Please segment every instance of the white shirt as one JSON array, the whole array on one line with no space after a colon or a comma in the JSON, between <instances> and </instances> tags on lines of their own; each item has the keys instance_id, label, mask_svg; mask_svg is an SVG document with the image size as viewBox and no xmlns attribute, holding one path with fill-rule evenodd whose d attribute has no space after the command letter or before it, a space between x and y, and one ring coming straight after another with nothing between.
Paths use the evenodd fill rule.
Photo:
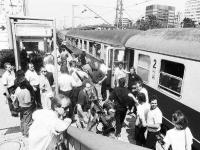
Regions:
<instances>
[{"instance_id":1,"label":"white shirt","mask_svg":"<svg viewBox=\"0 0 200 150\"><path fill-rule=\"evenodd\" d=\"M150 125L157 124L162 124L162 113L158 107L156 107L156 108L152 110L150 108L150 110L147 114L147 124L152 124ZM148 131L152 132L156 132L160 130L160 126L158 129L147 128L148 130Z\"/></svg>"},{"instance_id":2,"label":"white shirt","mask_svg":"<svg viewBox=\"0 0 200 150\"><path fill-rule=\"evenodd\" d=\"M61 73L58 78L58 85L61 91L67 92L65 91L71 91L73 87L79 86L78 85L75 81L73 77L67 74L65 74Z\"/></svg>"},{"instance_id":3,"label":"white shirt","mask_svg":"<svg viewBox=\"0 0 200 150\"><path fill-rule=\"evenodd\" d=\"M74 79L78 87L82 85L82 82L81 79L84 79L84 76L85 78L88 78L88 74L83 71L80 70L75 70L73 71L72 76ZM80 75L78 76L78 75ZM79 77L80 76L80 78ZM80 78L82 78L80 79ZM78 75L77 74L78 74Z\"/></svg>"},{"instance_id":4,"label":"white shirt","mask_svg":"<svg viewBox=\"0 0 200 150\"><path fill-rule=\"evenodd\" d=\"M139 92L142 93L144 93L146 98L146 103L149 103L149 99L147 90L143 87Z\"/></svg>"},{"instance_id":5,"label":"white shirt","mask_svg":"<svg viewBox=\"0 0 200 150\"><path fill-rule=\"evenodd\" d=\"M99 68L103 73L104 74L106 75L108 70L108 67L104 64L100 64L100 68Z\"/></svg>"},{"instance_id":6,"label":"white shirt","mask_svg":"<svg viewBox=\"0 0 200 150\"><path fill-rule=\"evenodd\" d=\"M7 71L6 70L2 76L2 80L1 80L4 86L6 86L8 88L14 85L15 75L16 74L12 71L11 73Z\"/></svg>"},{"instance_id":7,"label":"white shirt","mask_svg":"<svg viewBox=\"0 0 200 150\"><path fill-rule=\"evenodd\" d=\"M173 150L184 150L186 149L185 146L186 145L185 142L187 139L187 150L191 150L191 146L193 142L193 137L191 132L189 128L188 127L184 130L178 130L175 128L168 130L164 139L165 145L164 144L165 148L165 149L169 149L167 148L171 145Z\"/></svg>"},{"instance_id":8,"label":"white shirt","mask_svg":"<svg viewBox=\"0 0 200 150\"><path fill-rule=\"evenodd\" d=\"M39 78L38 74L34 71L27 70L25 74L26 79L29 81L32 86L37 85L39 85Z\"/></svg>"},{"instance_id":9,"label":"white shirt","mask_svg":"<svg viewBox=\"0 0 200 150\"><path fill-rule=\"evenodd\" d=\"M127 72L123 69L116 68L115 71L114 76L115 74L115 78L117 81L121 78L125 78L127 74Z\"/></svg>"},{"instance_id":10,"label":"white shirt","mask_svg":"<svg viewBox=\"0 0 200 150\"><path fill-rule=\"evenodd\" d=\"M137 118L138 116L140 120L146 121L147 117L147 114L150 109L150 104L146 103L141 104L143 105L139 104L137 107ZM139 122L140 125L142 122ZM137 126L137 123L136 124Z\"/></svg>"},{"instance_id":11,"label":"white shirt","mask_svg":"<svg viewBox=\"0 0 200 150\"><path fill-rule=\"evenodd\" d=\"M30 107L31 105L31 95L29 90L25 88L26 89L20 89L22 88L18 87L17 88L15 91L15 95L17 98L19 102L19 106L24 107Z\"/></svg>"},{"instance_id":12,"label":"white shirt","mask_svg":"<svg viewBox=\"0 0 200 150\"><path fill-rule=\"evenodd\" d=\"M61 132L67 129L69 126L71 122L71 120L67 118L64 121L59 119L55 112L51 110L46 109L42 109L34 112L32 116L33 120L34 120L32 125L30 127L29 132L29 136L28 140L29 144L29 150L46 150L53 137L55 136L56 131L59 132Z\"/></svg>"}]
</instances>

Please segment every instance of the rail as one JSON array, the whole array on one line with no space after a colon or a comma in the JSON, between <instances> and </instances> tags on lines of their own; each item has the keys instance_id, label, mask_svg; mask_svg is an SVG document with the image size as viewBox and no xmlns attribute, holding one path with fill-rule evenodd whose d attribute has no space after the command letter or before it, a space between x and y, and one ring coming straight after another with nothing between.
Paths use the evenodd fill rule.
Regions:
<instances>
[{"instance_id":1,"label":"rail","mask_svg":"<svg viewBox=\"0 0 200 150\"><path fill-rule=\"evenodd\" d=\"M70 126L67 130L65 137L67 140L67 144L66 144L69 150L108 150L106 149L113 150L150 150L150 149L139 146L132 144L127 143L113 139L100 135L90 132L83 130Z\"/></svg>"}]
</instances>

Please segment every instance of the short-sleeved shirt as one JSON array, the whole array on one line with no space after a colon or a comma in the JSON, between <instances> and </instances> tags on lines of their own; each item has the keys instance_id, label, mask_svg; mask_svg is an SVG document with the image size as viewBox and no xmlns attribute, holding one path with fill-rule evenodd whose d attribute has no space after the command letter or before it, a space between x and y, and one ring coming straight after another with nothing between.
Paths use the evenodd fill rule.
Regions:
<instances>
[{"instance_id":1,"label":"short-sleeved shirt","mask_svg":"<svg viewBox=\"0 0 200 150\"><path fill-rule=\"evenodd\" d=\"M3 85L7 87L8 88L14 85L15 76L14 72L9 73L7 70L5 73L4 71L4 74L2 76L2 81Z\"/></svg>"},{"instance_id":2,"label":"short-sleeved shirt","mask_svg":"<svg viewBox=\"0 0 200 150\"><path fill-rule=\"evenodd\" d=\"M162 124L162 113L158 107L157 107L154 109L149 111L147 115L147 124ZM160 126L158 129L148 128L148 131L152 132L156 132L160 130Z\"/></svg>"},{"instance_id":3,"label":"short-sleeved shirt","mask_svg":"<svg viewBox=\"0 0 200 150\"><path fill-rule=\"evenodd\" d=\"M55 112L51 110L45 109L41 109L35 111L32 116L33 120L34 120L31 126L30 125L28 142L29 144L29 150L46 150L50 142L55 142L51 139L54 137L55 137L55 132L61 132L67 129L71 122L71 120L67 118L68 119L63 120L59 119Z\"/></svg>"},{"instance_id":4,"label":"short-sleeved shirt","mask_svg":"<svg viewBox=\"0 0 200 150\"><path fill-rule=\"evenodd\" d=\"M146 122L147 116L147 115L150 109L150 105L148 103L144 103L141 105L140 103L137 107L137 118L138 116L140 120L145 120ZM141 124L141 123L142 122L138 123Z\"/></svg>"},{"instance_id":5,"label":"short-sleeved shirt","mask_svg":"<svg viewBox=\"0 0 200 150\"><path fill-rule=\"evenodd\" d=\"M15 89L15 94L19 102L19 106L22 107L30 107L31 105L31 94L29 90L25 88L26 89L21 89L20 87L17 87L16 91Z\"/></svg>"},{"instance_id":6,"label":"short-sleeved shirt","mask_svg":"<svg viewBox=\"0 0 200 150\"><path fill-rule=\"evenodd\" d=\"M67 91L71 91L73 87L76 87L77 85L77 84L72 76L64 73L61 73L58 78L58 82L59 88L60 90L66 92Z\"/></svg>"},{"instance_id":7,"label":"short-sleeved shirt","mask_svg":"<svg viewBox=\"0 0 200 150\"><path fill-rule=\"evenodd\" d=\"M148 92L144 87L138 92L143 93L144 93L146 98L146 103L149 103L149 99Z\"/></svg>"},{"instance_id":8,"label":"short-sleeved shirt","mask_svg":"<svg viewBox=\"0 0 200 150\"><path fill-rule=\"evenodd\" d=\"M40 85L39 84L39 78L38 74L34 71L27 70L27 72L25 74L26 79L29 81L32 86Z\"/></svg>"},{"instance_id":9,"label":"short-sleeved shirt","mask_svg":"<svg viewBox=\"0 0 200 150\"><path fill-rule=\"evenodd\" d=\"M193 137L191 132L189 128L188 127L184 130L178 130L175 128L168 130L164 139L165 145L164 145L167 150L171 144L173 150L184 150L186 149L185 147L186 143L185 143L187 139L187 147L188 145L187 149L189 150L191 150L191 146L193 142Z\"/></svg>"},{"instance_id":10,"label":"short-sleeved shirt","mask_svg":"<svg viewBox=\"0 0 200 150\"><path fill-rule=\"evenodd\" d=\"M81 105L83 111L86 112L90 109L90 103L88 95L82 90L79 92L77 104Z\"/></svg>"}]
</instances>

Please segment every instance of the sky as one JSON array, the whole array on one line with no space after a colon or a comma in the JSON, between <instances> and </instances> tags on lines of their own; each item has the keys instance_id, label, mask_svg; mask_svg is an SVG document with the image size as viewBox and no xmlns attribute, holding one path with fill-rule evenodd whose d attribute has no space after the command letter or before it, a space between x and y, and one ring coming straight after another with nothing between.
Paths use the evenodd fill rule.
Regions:
<instances>
[{"instance_id":1,"label":"sky","mask_svg":"<svg viewBox=\"0 0 200 150\"><path fill-rule=\"evenodd\" d=\"M111 24L115 23L114 22L115 16L115 12L116 4L117 0L27 0L28 4L28 13L30 16L54 18L56 19L57 26L58 28L62 28L63 26L67 27L71 27L73 22L75 26L82 25L86 25L101 24L106 22L102 20L105 20ZM123 0L124 9L123 13L124 13L123 17L128 18L135 21L145 15L145 9L147 5L156 4L175 6L176 12L184 12L185 0ZM104 19L102 19L96 16L99 15ZM84 7L87 6L88 8ZM92 11L88 10L91 9ZM94 11L95 13L91 12Z\"/></svg>"}]
</instances>

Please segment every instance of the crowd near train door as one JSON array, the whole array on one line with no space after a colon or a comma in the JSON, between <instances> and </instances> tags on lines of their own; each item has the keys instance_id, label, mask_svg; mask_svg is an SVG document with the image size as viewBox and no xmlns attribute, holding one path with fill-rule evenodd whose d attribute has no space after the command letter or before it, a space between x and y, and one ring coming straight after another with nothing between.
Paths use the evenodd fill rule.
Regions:
<instances>
[{"instance_id":1,"label":"crowd near train door","mask_svg":"<svg viewBox=\"0 0 200 150\"><path fill-rule=\"evenodd\" d=\"M13 49L15 57L15 64L16 70L21 69L26 71L26 66L28 62L33 61L35 57L36 59L35 63L39 63L40 61L34 56L41 56L42 60L41 62L43 63L43 59L47 54L51 54L54 59L54 64L56 69L57 67L56 40L55 21L51 19L28 18L26 18L28 17L9 17L8 20L9 42L10 49ZM38 71L39 67L44 64L36 64L36 65L32 62L35 66L35 70ZM57 75L56 78L57 80Z\"/></svg>"},{"instance_id":2,"label":"crowd near train door","mask_svg":"<svg viewBox=\"0 0 200 150\"><path fill-rule=\"evenodd\" d=\"M108 72L108 76L110 80L109 79L112 88L114 88L114 74L115 70L118 66L121 61L124 65L124 68L127 69L127 65L125 61L125 53L124 49L118 48L120 49L116 48L110 48L108 51L108 66L110 69L109 74Z\"/></svg>"}]
</instances>

